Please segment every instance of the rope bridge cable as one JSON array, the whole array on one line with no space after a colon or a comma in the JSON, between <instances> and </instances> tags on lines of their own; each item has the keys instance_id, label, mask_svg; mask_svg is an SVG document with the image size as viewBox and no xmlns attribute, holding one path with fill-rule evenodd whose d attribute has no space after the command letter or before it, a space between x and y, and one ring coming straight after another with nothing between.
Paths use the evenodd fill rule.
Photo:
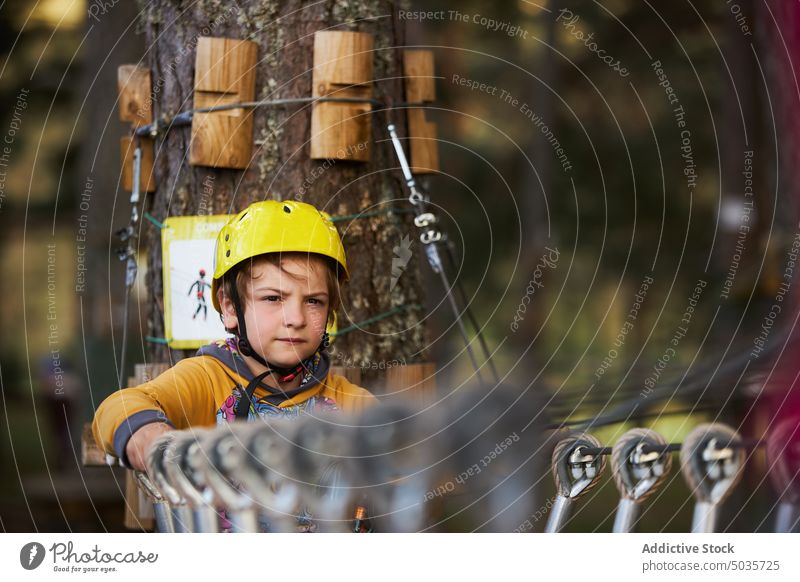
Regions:
<instances>
[{"instance_id":1,"label":"rope bridge cable","mask_svg":"<svg viewBox=\"0 0 800 582\"><path fill-rule=\"evenodd\" d=\"M658 419L658 418L674 416L688 416L694 414L700 414L718 412L719 408L709 405L703 406L695 406L688 409L684 408L672 410L660 410L641 413L627 420L642 420L652 418ZM557 430L587 426L597 427L625 422L626 419L604 422L599 422L591 423L594 418L575 420L564 420L560 422L546 425L545 429L552 430Z\"/></svg>"},{"instance_id":2,"label":"rope bridge cable","mask_svg":"<svg viewBox=\"0 0 800 582\"><path fill-rule=\"evenodd\" d=\"M163 132L167 132L176 127L186 126L191 124L194 113L211 113L239 109L254 109L262 107L275 107L300 104L329 103L347 103L354 104L365 103L377 107L378 111L396 108L423 108L430 107L431 103L423 102L397 102L393 104L388 104L379 100L367 98L347 97L300 97L296 98L268 99L196 108L181 112L171 117L162 119L147 125L139 126L134 132L136 136L143 137L147 136L154 137Z\"/></svg>"},{"instance_id":3,"label":"rope bridge cable","mask_svg":"<svg viewBox=\"0 0 800 582\"><path fill-rule=\"evenodd\" d=\"M621 382L616 381L603 383L596 383L588 390L567 390L559 391L557 395L558 400L553 403L556 408L563 409L580 407L603 406L611 407L615 402L622 403L632 400L643 400L641 388L647 378L642 376L637 376ZM720 364L713 363L709 364L700 364L693 370L689 371L681 370L664 379L653 390L676 391L675 397L679 397L685 393L690 392L699 379L706 378L716 374L718 383L722 382L721 375L737 376L740 371L737 366L730 371L724 369L720 372L713 374L715 368L721 368ZM742 378L745 382L760 375L760 372L753 372ZM609 389L613 389L613 394L608 393Z\"/></svg>"},{"instance_id":4,"label":"rope bridge cable","mask_svg":"<svg viewBox=\"0 0 800 582\"><path fill-rule=\"evenodd\" d=\"M167 226L158 220L149 213L144 211L143 216L158 228L161 230L168 228Z\"/></svg>"},{"instance_id":5,"label":"rope bridge cable","mask_svg":"<svg viewBox=\"0 0 800 582\"><path fill-rule=\"evenodd\" d=\"M470 307L470 303L468 299L461 278L455 277L453 286L459 294L461 303L464 305L464 312L476 335L485 359L496 383L500 381L500 376L492 359L492 355L485 340L480 327ZM447 240L444 244L445 254L450 264L451 269L458 270L458 266L451 245L451 241Z\"/></svg>"},{"instance_id":6,"label":"rope bridge cable","mask_svg":"<svg viewBox=\"0 0 800 582\"><path fill-rule=\"evenodd\" d=\"M630 398L616 405L609 411L581 421L572 421L566 420L555 426L568 426L579 427L583 429L613 424L643 416L636 413L643 408L648 408L654 404L666 398L674 398L687 395L697 391L706 389L711 381L706 372L711 371L713 377L719 378L732 375L736 376L746 364L752 360L749 347L724 363L706 365L696 372L688 375L683 379L657 387L644 399L639 395ZM785 341L793 342L797 341L798 337L792 337L792 329L784 329L764 350L761 357L769 355L779 349ZM766 362L769 358L761 358Z\"/></svg>"},{"instance_id":7,"label":"rope bridge cable","mask_svg":"<svg viewBox=\"0 0 800 582\"><path fill-rule=\"evenodd\" d=\"M712 362L699 364L689 373L682 371L675 372L669 380L665 379L665 383L661 383L658 389L676 388L683 384L688 384L698 378L702 378L711 375L715 368L721 368L720 364ZM581 398L586 405L592 402L585 399L586 395L585 391L574 390L560 395L563 400ZM610 388L619 382L606 379L604 384L596 384L591 391L598 398L605 392L604 388ZM640 393L639 388L626 388L619 386L614 390L620 397L629 396ZM646 379L645 375L628 379L625 383L626 385L641 386ZM741 351L733 355L726 365L730 365L732 361L743 355L746 351ZM607 400L607 394L602 402L604 404L610 404ZM624 376L627 380L629 374Z\"/></svg>"},{"instance_id":8,"label":"rope bridge cable","mask_svg":"<svg viewBox=\"0 0 800 582\"><path fill-rule=\"evenodd\" d=\"M746 439L739 442L717 443L717 449L734 448L756 449L764 446L767 441L751 439ZM641 452L645 454L654 453L660 453L665 454L680 451L683 443L670 443L663 446L656 446L647 444L643 444ZM587 455L596 456L611 455L613 452L613 447L583 447L580 452Z\"/></svg>"},{"instance_id":9,"label":"rope bridge cable","mask_svg":"<svg viewBox=\"0 0 800 582\"><path fill-rule=\"evenodd\" d=\"M349 326L331 334L334 337L338 337L359 329L363 326L371 324L389 317L397 313L407 310L414 310L423 309L423 306L419 304L405 304L369 318L365 320Z\"/></svg>"}]
</instances>

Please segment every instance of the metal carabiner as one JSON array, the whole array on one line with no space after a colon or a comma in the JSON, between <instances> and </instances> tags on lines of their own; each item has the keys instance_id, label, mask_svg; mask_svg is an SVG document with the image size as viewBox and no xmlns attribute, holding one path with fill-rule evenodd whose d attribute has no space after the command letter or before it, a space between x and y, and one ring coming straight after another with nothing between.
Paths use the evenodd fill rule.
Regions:
<instances>
[{"instance_id":1,"label":"metal carabiner","mask_svg":"<svg viewBox=\"0 0 800 582\"><path fill-rule=\"evenodd\" d=\"M170 480L165 465L171 461L174 454L171 448L175 438L174 433L170 432L161 436L154 441L146 461L148 473L152 480L154 486L169 504L171 512L173 530L177 533L192 532L192 523L191 514L186 505L186 499Z\"/></svg>"},{"instance_id":2,"label":"metal carabiner","mask_svg":"<svg viewBox=\"0 0 800 582\"><path fill-rule=\"evenodd\" d=\"M428 245L437 242L441 241L442 237L441 232L434 230L427 230L420 235L420 240L423 244Z\"/></svg>"},{"instance_id":3,"label":"metal carabiner","mask_svg":"<svg viewBox=\"0 0 800 582\"><path fill-rule=\"evenodd\" d=\"M138 488L152 504L156 527L156 531L163 533L171 533L175 532L171 511L169 504L161 493L152 482L146 473L139 471L134 471L134 477Z\"/></svg>"},{"instance_id":4,"label":"metal carabiner","mask_svg":"<svg viewBox=\"0 0 800 582\"><path fill-rule=\"evenodd\" d=\"M251 495L240 488L238 479L233 474L241 467L244 449L242 443L244 434L254 428L244 422L235 426L230 424L214 432L201 442L201 447L204 453L205 462L203 469L206 480L214 494L215 505L224 507L227 517L231 523L232 531L238 533L257 533L259 529L256 504Z\"/></svg>"},{"instance_id":5,"label":"metal carabiner","mask_svg":"<svg viewBox=\"0 0 800 582\"><path fill-rule=\"evenodd\" d=\"M193 531L205 533L217 533L219 529L219 516L213 504L213 494L201 469L201 452L198 440L206 431L196 429L176 436L172 449L175 453L174 461L165 464L167 473L171 481L182 494L191 510L193 522Z\"/></svg>"},{"instance_id":6,"label":"metal carabiner","mask_svg":"<svg viewBox=\"0 0 800 582\"><path fill-rule=\"evenodd\" d=\"M429 212L427 212L419 215L414 218L414 222L417 227L422 228L438 222L438 220L434 214Z\"/></svg>"}]
</instances>

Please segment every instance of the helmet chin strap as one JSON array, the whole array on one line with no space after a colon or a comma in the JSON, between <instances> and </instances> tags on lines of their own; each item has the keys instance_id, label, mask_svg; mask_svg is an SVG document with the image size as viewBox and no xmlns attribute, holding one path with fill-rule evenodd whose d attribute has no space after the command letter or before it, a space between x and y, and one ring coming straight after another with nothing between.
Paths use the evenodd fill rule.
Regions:
<instances>
[{"instance_id":1,"label":"helmet chin strap","mask_svg":"<svg viewBox=\"0 0 800 582\"><path fill-rule=\"evenodd\" d=\"M253 358L262 365L267 368L268 372L275 373L280 381L289 381L293 379L302 371L303 367L302 362L294 366L286 367L281 366L269 362L258 353L253 348L248 339L244 315L236 283L231 286L231 297L236 313L238 325L237 331L239 351L244 355ZM328 335L326 331L317 350L322 350L326 348L329 343Z\"/></svg>"}]
</instances>

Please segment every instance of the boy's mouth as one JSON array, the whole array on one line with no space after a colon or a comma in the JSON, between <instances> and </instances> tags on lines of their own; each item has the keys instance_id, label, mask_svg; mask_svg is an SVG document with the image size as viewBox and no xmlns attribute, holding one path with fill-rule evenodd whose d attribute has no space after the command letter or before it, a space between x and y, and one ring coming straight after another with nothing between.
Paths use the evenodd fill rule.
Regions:
<instances>
[{"instance_id":1,"label":"boy's mouth","mask_svg":"<svg viewBox=\"0 0 800 582\"><path fill-rule=\"evenodd\" d=\"M306 340L299 338L277 338L278 340L279 341L291 344L299 344L306 343Z\"/></svg>"}]
</instances>

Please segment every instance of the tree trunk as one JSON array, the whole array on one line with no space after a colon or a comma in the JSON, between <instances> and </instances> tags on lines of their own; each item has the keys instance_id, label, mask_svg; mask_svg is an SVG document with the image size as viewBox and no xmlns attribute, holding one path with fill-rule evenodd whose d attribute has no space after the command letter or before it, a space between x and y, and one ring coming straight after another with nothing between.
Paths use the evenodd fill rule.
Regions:
<instances>
[{"instance_id":1,"label":"tree trunk","mask_svg":"<svg viewBox=\"0 0 800 582\"><path fill-rule=\"evenodd\" d=\"M169 116L192 107L195 52L198 35L252 40L257 44L256 99L311 97L314 32L322 29L367 32L374 35L374 99L402 101L402 53L394 47L403 46L403 32L397 21L395 5L387 0L332 1L305 6L301 1L260 0L231 3L207 0L189 4L178 0L152 0L141 3L147 52L145 62L153 70L154 117ZM334 215L350 215L362 211L407 208L393 153L385 139L386 114L373 112L371 156L369 163L331 162L310 159L310 104L255 109L254 114L254 145L251 163L245 171L189 166L187 162L190 133L189 127L174 129L156 144L155 176L158 188L146 207L159 221L169 216L199 214L203 182L213 183L213 197L202 202L214 214L238 212L254 201L266 199L295 199L303 185L302 199ZM351 272L350 284L344 289L343 307L338 314L339 329L405 305L399 312L336 339L335 349L353 359L351 364L367 368L380 361L396 360L419 361L424 340L421 311L410 306L423 303L417 257L412 258L394 288L390 290L393 248L415 229L408 214L387 214L339 223ZM148 334L163 338L162 264L159 232L151 228L146 238L149 261L147 284L152 302ZM166 346L152 345L150 354L159 361L188 355L178 351L168 354ZM400 111L392 117L401 130L405 127L405 117Z\"/></svg>"}]
</instances>

